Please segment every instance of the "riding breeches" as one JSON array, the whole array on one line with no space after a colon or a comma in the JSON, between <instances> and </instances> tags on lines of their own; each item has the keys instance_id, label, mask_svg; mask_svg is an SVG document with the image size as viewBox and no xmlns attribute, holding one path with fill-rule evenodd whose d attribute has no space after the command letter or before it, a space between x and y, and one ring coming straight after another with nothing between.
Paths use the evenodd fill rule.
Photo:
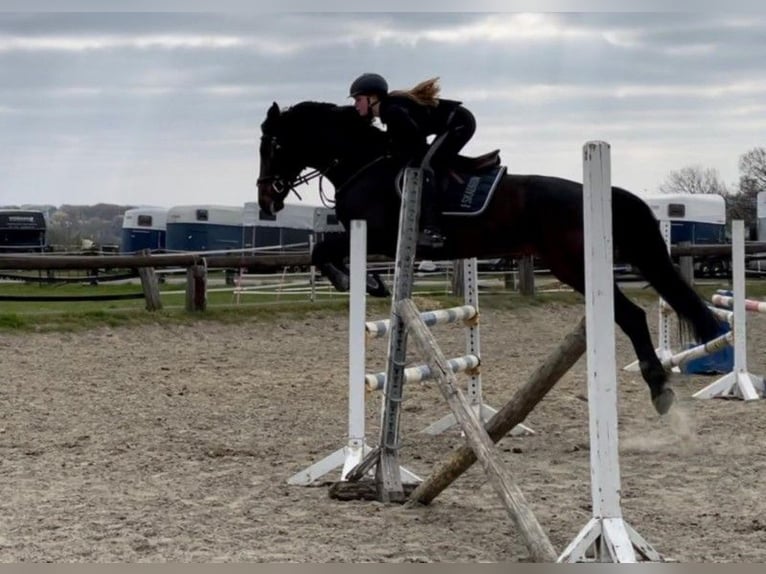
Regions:
<instances>
[{"instance_id":1,"label":"riding breeches","mask_svg":"<svg viewBox=\"0 0 766 574\"><path fill-rule=\"evenodd\" d=\"M439 200L438 187L436 180L436 172L444 170L457 155L474 134L476 126L474 115L467 109L459 105L452 113L448 121L446 131L436 137L426 152L420 163L424 175L421 201L423 221L424 225L433 223L437 216Z\"/></svg>"}]
</instances>

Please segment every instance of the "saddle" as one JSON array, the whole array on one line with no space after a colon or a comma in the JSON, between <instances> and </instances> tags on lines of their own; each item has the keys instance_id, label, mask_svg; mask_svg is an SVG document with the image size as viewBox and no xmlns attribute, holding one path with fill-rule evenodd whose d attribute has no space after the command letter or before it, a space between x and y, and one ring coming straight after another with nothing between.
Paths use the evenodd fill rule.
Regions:
<instances>
[{"instance_id":1,"label":"saddle","mask_svg":"<svg viewBox=\"0 0 766 574\"><path fill-rule=\"evenodd\" d=\"M506 167L500 164L499 149L479 156L473 157L458 155L448 169L436 172L439 202L442 215L451 216L478 216L484 212L491 199L498 184L506 173ZM397 190L401 196L404 169L397 179Z\"/></svg>"},{"instance_id":2,"label":"saddle","mask_svg":"<svg viewBox=\"0 0 766 574\"><path fill-rule=\"evenodd\" d=\"M458 155L455 159L452 167L459 172L479 172L500 165L500 150L498 149L473 157L469 156Z\"/></svg>"}]
</instances>

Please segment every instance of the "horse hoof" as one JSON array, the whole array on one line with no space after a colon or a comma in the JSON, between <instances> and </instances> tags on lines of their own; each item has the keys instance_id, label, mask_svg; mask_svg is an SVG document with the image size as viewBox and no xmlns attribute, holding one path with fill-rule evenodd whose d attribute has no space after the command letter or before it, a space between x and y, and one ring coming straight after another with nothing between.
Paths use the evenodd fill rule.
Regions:
<instances>
[{"instance_id":1,"label":"horse hoof","mask_svg":"<svg viewBox=\"0 0 766 574\"><path fill-rule=\"evenodd\" d=\"M652 397L652 402L657 412L661 415L666 414L672 406L675 400L675 393L671 388L665 387L656 395Z\"/></svg>"}]
</instances>

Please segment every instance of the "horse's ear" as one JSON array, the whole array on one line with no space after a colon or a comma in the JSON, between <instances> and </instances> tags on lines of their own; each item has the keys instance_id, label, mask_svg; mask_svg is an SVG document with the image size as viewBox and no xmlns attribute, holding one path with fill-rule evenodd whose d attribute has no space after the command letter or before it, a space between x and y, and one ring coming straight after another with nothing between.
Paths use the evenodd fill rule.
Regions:
<instances>
[{"instance_id":1,"label":"horse's ear","mask_svg":"<svg viewBox=\"0 0 766 574\"><path fill-rule=\"evenodd\" d=\"M267 115L268 118L275 118L279 116L280 114L280 109L277 103L273 102L271 107L269 109Z\"/></svg>"}]
</instances>

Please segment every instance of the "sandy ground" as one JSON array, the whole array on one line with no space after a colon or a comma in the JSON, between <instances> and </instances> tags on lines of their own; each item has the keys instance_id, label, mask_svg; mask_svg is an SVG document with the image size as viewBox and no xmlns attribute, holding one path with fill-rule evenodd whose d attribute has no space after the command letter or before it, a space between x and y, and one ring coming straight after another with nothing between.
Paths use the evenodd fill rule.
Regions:
<instances>
[{"instance_id":1,"label":"sandy ground","mask_svg":"<svg viewBox=\"0 0 766 574\"><path fill-rule=\"evenodd\" d=\"M347 326L345 317L311 317L231 326L205 322L190 326L103 329L75 334L0 335L0 359L3 369L0 421L0 561L199 561L342 562L527 561L527 550L479 467L473 468L428 507L412 509L372 502L330 500L327 487L288 487L286 478L346 443ZM620 444L624 516L666 558L680 561L763 562L766 558L766 448L766 401L693 400L690 395L712 379L677 375L673 379L680 400L674 417L658 418L650 405L645 385L635 374L620 372ZM501 441L502 454L559 553L591 517L585 365L582 358L526 421L538 434ZM583 308L551 305L532 309L483 313L481 327L485 402L498 408L579 318ZM423 476L463 440L456 430L433 438L417 432L448 412L436 386L409 386L402 417L404 466ZM755 373L766 373L766 359L756 346L766 333L766 320L750 319L749 367ZM434 332L448 355L463 354L463 332L447 325ZM366 406L370 442L377 443L379 399L372 395ZM370 343L367 358L370 372L384 368L385 341ZM626 364L633 358L625 336L617 334L618 364ZM650 319L656 319L656 307L648 308Z\"/></svg>"}]
</instances>

